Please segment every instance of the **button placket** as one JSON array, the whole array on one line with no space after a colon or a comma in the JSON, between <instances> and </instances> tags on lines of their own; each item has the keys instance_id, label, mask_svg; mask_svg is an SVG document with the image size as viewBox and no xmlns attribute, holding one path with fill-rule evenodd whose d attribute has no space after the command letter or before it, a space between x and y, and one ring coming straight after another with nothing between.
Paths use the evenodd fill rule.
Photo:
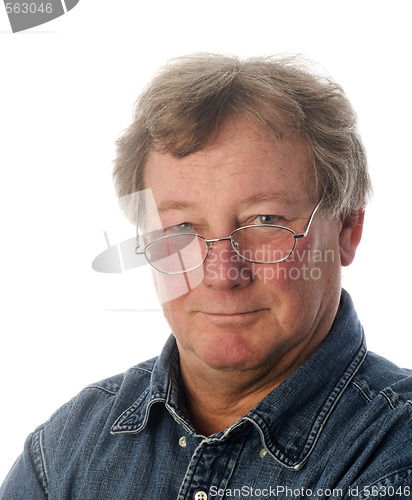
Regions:
<instances>
[{"instance_id":1,"label":"button placket","mask_svg":"<svg viewBox=\"0 0 412 500\"><path fill-rule=\"evenodd\" d=\"M210 496L208 492L211 487L222 489L227 488L228 482L236 465L240 453L244 443L243 438L236 441L228 442L228 440L218 440L206 438L199 445L192 456L186 475L179 494L178 500L207 500Z\"/></svg>"}]
</instances>

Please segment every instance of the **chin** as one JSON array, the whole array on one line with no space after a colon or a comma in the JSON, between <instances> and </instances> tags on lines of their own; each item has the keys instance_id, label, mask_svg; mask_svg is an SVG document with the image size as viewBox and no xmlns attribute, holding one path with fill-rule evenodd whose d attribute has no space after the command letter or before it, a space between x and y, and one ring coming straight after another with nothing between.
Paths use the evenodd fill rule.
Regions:
<instances>
[{"instance_id":1,"label":"chin","mask_svg":"<svg viewBox=\"0 0 412 500\"><path fill-rule=\"evenodd\" d=\"M211 367L216 369L237 370L243 371L253 369L264 364L267 357L267 350L264 346L260 349L252 343L238 334L227 333L215 336L213 341L208 340L203 344L198 346L197 355L204 363Z\"/></svg>"}]
</instances>

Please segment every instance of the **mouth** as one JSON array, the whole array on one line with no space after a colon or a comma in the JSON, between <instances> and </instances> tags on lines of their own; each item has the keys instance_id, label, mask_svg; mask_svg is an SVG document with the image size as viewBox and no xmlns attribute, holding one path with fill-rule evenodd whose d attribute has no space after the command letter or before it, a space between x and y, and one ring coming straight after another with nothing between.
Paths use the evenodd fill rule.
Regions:
<instances>
[{"instance_id":1,"label":"mouth","mask_svg":"<svg viewBox=\"0 0 412 500\"><path fill-rule=\"evenodd\" d=\"M226 312L213 312L199 311L203 314L209 315L212 316L229 316L227 317L235 316L239 316L257 313L258 312L263 311L263 309L256 309L258 310L242 311L234 312L230 312L224 311Z\"/></svg>"},{"instance_id":2,"label":"mouth","mask_svg":"<svg viewBox=\"0 0 412 500\"><path fill-rule=\"evenodd\" d=\"M232 325L237 327L251 323L259 319L261 315L265 313L268 309L257 309L255 310L244 311L226 312L209 312L199 311L199 314L203 315L207 320L217 325L228 326Z\"/></svg>"}]
</instances>

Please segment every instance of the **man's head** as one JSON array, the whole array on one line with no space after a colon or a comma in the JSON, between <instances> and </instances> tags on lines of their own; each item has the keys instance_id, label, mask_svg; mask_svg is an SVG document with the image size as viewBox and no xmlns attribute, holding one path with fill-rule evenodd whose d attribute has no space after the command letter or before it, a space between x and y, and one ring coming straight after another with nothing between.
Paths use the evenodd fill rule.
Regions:
<instances>
[{"instance_id":1,"label":"man's head","mask_svg":"<svg viewBox=\"0 0 412 500\"><path fill-rule=\"evenodd\" d=\"M363 209L369 189L364 150L357 134L355 116L340 87L327 79L314 76L291 60L255 59L244 62L220 56L203 55L180 59L164 69L146 90L137 104L134 122L119 141L115 177L118 194L122 196L146 188L151 188L165 234L184 232L198 233L207 240L224 239L213 244L204 265L192 271L178 275L155 274L158 292L183 288L189 293L178 293L173 300L163 300L164 313L177 340L183 371L205 373L206 369L247 374L244 379L262 385L262 377L277 382L297 367L321 342L329 330L339 306L341 265L350 265L362 233ZM298 235L305 232L309 217L320 200L322 204L314 217L308 235L297 240L295 252L287 259L276 264L257 264L240 259L226 239L239 227L256 224L285 226Z\"/></svg>"},{"instance_id":2,"label":"man's head","mask_svg":"<svg viewBox=\"0 0 412 500\"><path fill-rule=\"evenodd\" d=\"M366 167L366 157L357 129L356 116L341 87L327 77L315 74L307 63L298 58L255 58L243 61L233 57L210 54L198 54L173 60L158 73L137 101L133 122L118 141L118 151L114 173L115 185L119 198L145 188L143 173L149 151L168 152L179 159L202 149L217 139L226 122L234 116L241 116L264 129L274 140L299 136L306 142L308 150L308 164L307 175L311 178L318 197L323 194L322 210L325 215L345 217L365 205L370 189L370 183Z\"/></svg>"}]
</instances>

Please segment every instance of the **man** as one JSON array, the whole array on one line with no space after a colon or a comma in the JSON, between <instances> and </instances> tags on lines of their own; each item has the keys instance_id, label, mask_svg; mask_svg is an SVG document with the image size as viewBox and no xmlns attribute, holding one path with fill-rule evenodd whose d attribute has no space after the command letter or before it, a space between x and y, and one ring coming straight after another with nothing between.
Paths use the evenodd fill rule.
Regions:
<instances>
[{"instance_id":1,"label":"man","mask_svg":"<svg viewBox=\"0 0 412 500\"><path fill-rule=\"evenodd\" d=\"M151 83L137 103L134 121L119 141L114 175L118 196L127 201L134 192L150 193L132 214L140 230L135 252L144 254L151 265L163 310L173 333L159 357L130 369L126 374L89 386L33 433L0 492L0 500L28 499L200 499L240 497L315 498L410 498L412 482L412 374L367 351L362 329L348 293L341 289L341 267L351 264L361 238L364 210L370 188L364 150L357 132L355 115L341 88L329 79L315 75L296 60L271 58L240 61L235 58L204 54L172 61Z\"/></svg>"}]
</instances>

